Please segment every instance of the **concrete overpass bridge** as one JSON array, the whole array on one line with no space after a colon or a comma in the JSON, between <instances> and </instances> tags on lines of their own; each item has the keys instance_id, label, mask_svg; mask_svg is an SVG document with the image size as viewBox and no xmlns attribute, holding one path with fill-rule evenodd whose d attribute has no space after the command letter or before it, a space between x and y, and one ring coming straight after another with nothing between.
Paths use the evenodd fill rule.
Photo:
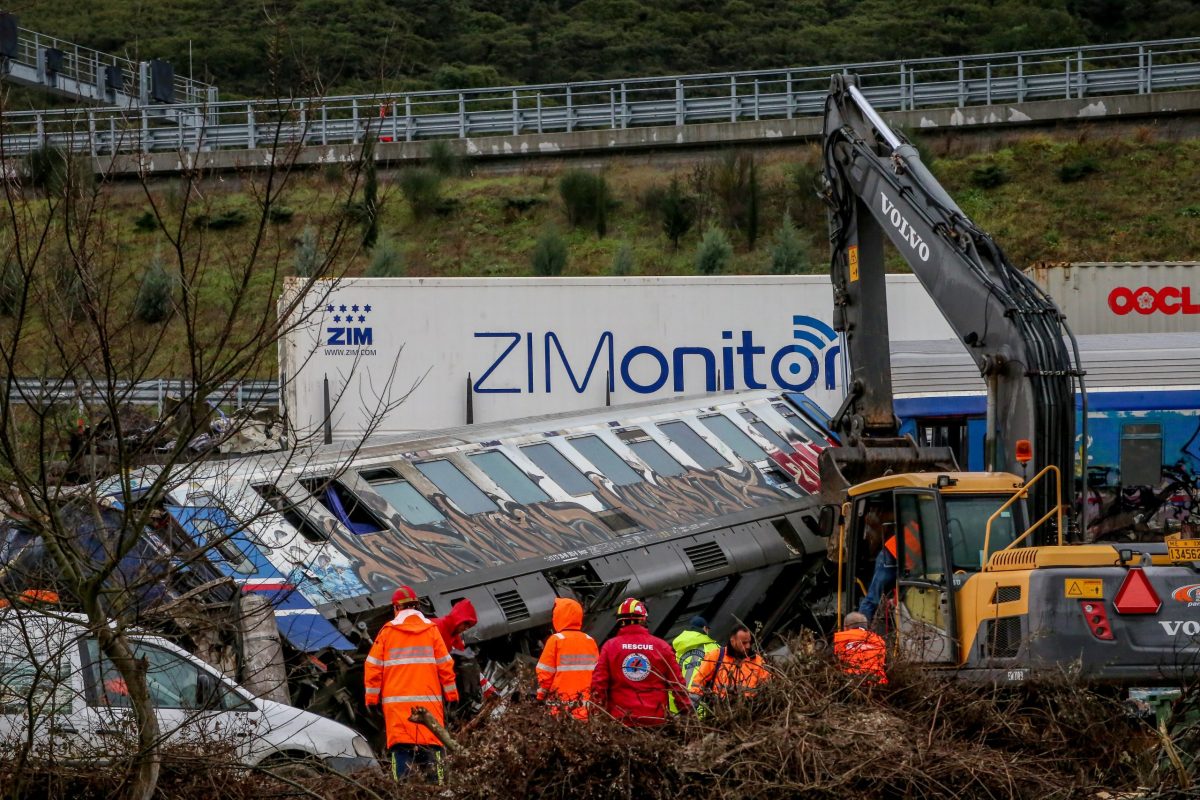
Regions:
<instances>
[{"instance_id":1,"label":"concrete overpass bridge","mask_svg":"<svg viewBox=\"0 0 1200 800\"><path fill-rule=\"evenodd\" d=\"M849 72L861 75L867 97L897 125L920 130L983 128L1042 124L1073 120L1133 119L1200 112L1200 37L957 57L787 68L772 70L426 92L180 104L173 120L155 116L146 108L94 108L7 113L0 126L1 155L8 160L47 145L90 156L98 172L125 175L255 169L284 161L311 166L361 158L365 143L374 142L376 159L395 164L426 157L432 140L449 140L467 158L507 158L804 140L818 135L830 73Z\"/></svg>"}]
</instances>

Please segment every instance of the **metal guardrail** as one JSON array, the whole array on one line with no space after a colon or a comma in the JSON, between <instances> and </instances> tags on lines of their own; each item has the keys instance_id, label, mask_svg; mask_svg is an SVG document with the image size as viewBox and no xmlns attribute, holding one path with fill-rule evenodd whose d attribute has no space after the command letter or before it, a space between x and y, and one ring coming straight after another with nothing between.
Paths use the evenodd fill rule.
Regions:
<instances>
[{"instance_id":1,"label":"metal guardrail","mask_svg":"<svg viewBox=\"0 0 1200 800\"><path fill-rule=\"evenodd\" d=\"M154 96L151 74L151 61L136 62L123 57L105 53L51 36L23 28L17 28L16 50L10 57L3 59L3 75L6 79L88 101L115 106L107 112L152 105ZM170 88L173 99L171 105L200 105L217 102L217 87L174 73ZM158 110L161 117L164 110L161 105Z\"/></svg>"},{"instance_id":2,"label":"metal guardrail","mask_svg":"<svg viewBox=\"0 0 1200 800\"><path fill-rule=\"evenodd\" d=\"M1191 38L948 58L921 59L744 72L462 90L210 103L179 107L179 125L156 119L145 109L128 112L117 109L20 112L4 115L0 132L1 156L19 155L46 144L93 155L251 149L277 146L359 144L368 136L387 141L561 132L788 118L821 115L831 72L853 72L860 76L866 96L878 110L903 110L1159 92L1200 86L1200 36Z\"/></svg>"},{"instance_id":3,"label":"metal guardrail","mask_svg":"<svg viewBox=\"0 0 1200 800\"><path fill-rule=\"evenodd\" d=\"M111 400L121 405L154 405L161 410L167 398L189 391L191 386L188 381L165 379L136 382L118 381L108 388L78 384L66 379L45 379L30 378L14 380L10 385L9 398L12 403L47 405L52 404L70 404L88 406L101 405ZM272 380L252 380L222 385L205 399L217 405L239 409L279 405L278 381Z\"/></svg>"}]
</instances>

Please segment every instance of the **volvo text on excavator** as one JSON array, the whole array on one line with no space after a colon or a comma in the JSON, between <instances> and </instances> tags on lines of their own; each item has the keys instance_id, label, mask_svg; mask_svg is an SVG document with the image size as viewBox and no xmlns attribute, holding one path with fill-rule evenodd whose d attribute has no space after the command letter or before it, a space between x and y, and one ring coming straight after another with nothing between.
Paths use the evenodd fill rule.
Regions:
<instances>
[{"instance_id":1,"label":"volvo text on excavator","mask_svg":"<svg viewBox=\"0 0 1200 800\"><path fill-rule=\"evenodd\" d=\"M909 659L956 670L961 677L1016 682L1048 671L1073 670L1091 680L1160 685L1195 674L1200 651L1200 543L1070 544L1078 527L1069 490L1075 477L1077 397L1086 422L1086 395L1077 347L1061 311L949 197L906 138L892 130L870 105L855 76L834 75L825 110L823 195L829 206L835 328L843 335L849 370L846 400L833 418L844 446L826 449L820 457L824 525L838 567L838 617L859 606L874 575L879 547L892 540L897 562L875 622L894 632L900 652ZM922 446L900 433L893 409L885 287L884 239L898 250L974 359L987 388L986 473L962 473L948 448Z\"/></svg>"}]
</instances>

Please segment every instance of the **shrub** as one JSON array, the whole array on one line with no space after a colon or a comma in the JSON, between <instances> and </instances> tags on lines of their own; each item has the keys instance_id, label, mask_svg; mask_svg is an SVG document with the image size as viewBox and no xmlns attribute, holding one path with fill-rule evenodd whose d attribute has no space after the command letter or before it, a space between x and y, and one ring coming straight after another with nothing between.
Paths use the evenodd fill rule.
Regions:
<instances>
[{"instance_id":1,"label":"shrub","mask_svg":"<svg viewBox=\"0 0 1200 800\"><path fill-rule=\"evenodd\" d=\"M564 272L568 259L568 249L565 241L555 228L547 228L540 235L535 245L532 255L532 269L535 275L542 276L559 276Z\"/></svg>"},{"instance_id":2,"label":"shrub","mask_svg":"<svg viewBox=\"0 0 1200 800\"><path fill-rule=\"evenodd\" d=\"M512 216L519 216L546 202L545 198L537 196L530 195L528 196L519 196L505 197L502 202L504 210Z\"/></svg>"},{"instance_id":3,"label":"shrub","mask_svg":"<svg viewBox=\"0 0 1200 800\"><path fill-rule=\"evenodd\" d=\"M25 277L18 262L7 257L0 265L0 315L10 316L16 313L21 303Z\"/></svg>"},{"instance_id":4,"label":"shrub","mask_svg":"<svg viewBox=\"0 0 1200 800\"><path fill-rule=\"evenodd\" d=\"M378 241L372 251L371 260L365 273L367 277L379 278L386 277L403 277L406 273L402 251L390 238L384 237Z\"/></svg>"},{"instance_id":5,"label":"shrub","mask_svg":"<svg viewBox=\"0 0 1200 800\"><path fill-rule=\"evenodd\" d=\"M53 260L48 275L51 284L49 288L67 320L75 320L82 314L87 297L87 291L81 274L69 253L60 251L48 256Z\"/></svg>"},{"instance_id":6,"label":"shrub","mask_svg":"<svg viewBox=\"0 0 1200 800\"><path fill-rule=\"evenodd\" d=\"M161 322L169 317L173 308L174 281L165 268L160 257L156 256L143 275L135 301L134 311L137 318L146 323L152 324Z\"/></svg>"},{"instance_id":7,"label":"shrub","mask_svg":"<svg viewBox=\"0 0 1200 800\"><path fill-rule=\"evenodd\" d=\"M324 164L322 168L322 176L327 183L334 184L340 183L343 180L345 171L342 163L338 161L332 161Z\"/></svg>"},{"instance_id":8,"label":"shrub","mask_svg":"<svg viewBox=\"0 0 1200 800\"><path fill-rule=\"evenodd\" d=\"M444 177L452 177L461 173L462 169L461 157L447 140L439 139L430 143L428 154L428 163L430 168L438 174Z\"/></svg>"},{"instance_id":9,"label":"shrub","mask_svg":"<svg viewBox=\"0 0 1200 800\"><path fill-rule=\"evenodd\" d=\"M995 188L1008 182L1010 177L1006 169L996 164L988 164L976 168L971 172L970 179L975 186L985 189Z\"/></svg>"},{"instance_id":10,"label":"shrub","mask_svg":"<svg viewBox=\"0 0 1200 800\"><path fill-rule=\"evenodd\" d=\"M710 227L701 240L697 251L696 262L697 273L704 275L716 275L722 273L727 267L732 257L732 247L728 237L723 230L717 227Z\"/></svg>"},{"instance_id":11,"label":"shrub","mask_svg":"<svg viewBox=\"0 0 1200 800\"><path fill-rule=\"evenodd\" d=\"M771 249L771 274L782 275L797 274L809 271L810 265L810 259L807 247L801 238L791 219L789 214L785 213Z\"/></svg>"},{"instance_id":12,"label":"shrub","mask_svg":"<svg viewBox=\"0 0 1200 800\"><path fill-rule=\"evenodd\" d=\"M249 220L248 214L240 209L235 208L225 210L214 216L204 215L199 215L193 218L193 226L197 228L206 228L210 230L223 230L241 226Z\"/></svg>"},{"instance_id":13,"label":"shrub","mask_svg":"<svg viewBox=\"0 0 1200 800\"><path fill-rule=\"evenodd\" d=\"M1061 182L1066 183L1076 182L1090 175L1099 171L1099 164L1092 158L1087 155L1062 165L1057 174Z\"/></svg>"},{"instance_id":14,"label":"shrub","mask_svg":"<svg viewBox=\"0 0 1200 800\"><path fill-rule=\"evenodd\" d=\"M30 185L43 190L48 194L55 194L61 191L67 182L69 169L68 154L60 148L47 145L43 146L28 153L23 159L23 172Z\"/></svg>"},{"instance_id":15,"label":"shrub","mask_svg":"<svg viewBox=\"0 0 1200 800\"><path fill-rule=\"evenodd\" d=\"M319 248L319 243L317 233L312 227L305 227L301 233L296 245L293 263L296 274L301 277L314 277L319 271L324 261L325 255Z\"/></svg>"},{"instance_id":16,"label":"shrub","mask_svg":"<svg viewBox=\"0 0 1200 800\"><path fill-rule=\"evenodd\" d=\"M609 197L607 183L603 175L584 170L572 169L563 174L559 182L559 191L565 205L569 223L574 227L593 227L598 235L602 237L606 234Z\"/></svg>"},{"instance_id":17,"label":"shrub","mask_svg":"<svg viewBox=\"0 0 1200 800\"><path fill-rule=\"evenodd\" d=\"M666 191L661 197L658 212L661 220L663 231L672 242L674 249L678 249L679 240L689 231L695 222L696 214L696 204L694 199L684 193L678 177L673 177Z\"/></svg>"},{"instance_id":18,"label":"shrub","mask_svg":"<svg viewBox=\"0 0 1200 800\"><path fill-rule=\"evenodd\" d=\"M374 155L373 141L367 145L364 156L366 160L364 180L363 205L365 216L363 223L363 235L362 242L364 247L372 249L378 238L378 214L379 210L377 164Z\"/></svg>"},{"instance_id":19,"label":"shrub","mask_svg":"<svg viewBox=\"0 0 1200 800\"><path fill-rule=\"evenodd\" d=\"M433 170L428 168L419 167L402 170L397 179L401 191L409 205L415 219L423 219L437 212L442 203L441 192L441 176Z\"/></svg>"},{"instance_id":20,"label":"shrub","mask_svg":"<svg viewBox=\"0 0 1200 800\"><path fill-rule=\"evenodd\" d=\"M627 242L623 242L615 253L611 268L611 274L615 276L628 276L634 274L635 270L635 261L631 245Z\"/></svg>"},{"instance_id":21,"label":"shrub","mask_svg":"<svg viewBox=\"0 0 1200 800\"><path fill-rule=\"evenodd\" d=\"M159 223L155 214L152 211L146 210L135 219L134 224L135 229L142 232L153 232L159 228Z\"/></svg>"},{"instance_id":22,"label":"shrub","mask_svg":"<svg viewBox=\"0 0 1200 800\"><path fill-rule=\"evenodd\" d=\"M1179 214L1186 217L1193 218L1200 218L1200 205L1191 205L1180 209Z\"/></svg>"},{"instance_id":23,"label":"shrub","mask_svg":"<svg viewBox=\"0 0 1200 800\"><path fill-rule=\"evenodd\" d=\"M712 169L711 176L712 192L721 209L722 220L726 227L740 231L746 235L749 246L753 248L758 232L758 216L761 199L754 155L730 152Z\"/></svg>"},{"instance_id":24,"label":"shrub","mask_svg":"<svg viewBox=\"0 0 1200 800\"><path fill-rule=\"evenodd\" d=\"M272 205L268 212L268 221L274 224L284 224L289 222L293 219L295 212L293 208L287 206L277 205Z\"/></svg>"}]
</instances>

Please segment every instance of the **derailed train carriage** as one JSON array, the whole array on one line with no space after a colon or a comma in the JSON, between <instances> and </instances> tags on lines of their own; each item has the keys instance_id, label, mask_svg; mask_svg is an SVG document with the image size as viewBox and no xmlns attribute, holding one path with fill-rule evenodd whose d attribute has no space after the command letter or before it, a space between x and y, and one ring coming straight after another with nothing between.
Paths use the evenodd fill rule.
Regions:
<instances>
[{"instance_id":1,"label":"derailed train carriage","mask_svg":"<svg viewBox=\"0 0 1200 800\"><path fill-rule=\"evenodd\" d=\"M480 621L467 637L495 677L521 656L535 655L549 627L554 598L571 595L585 604L588 632L603 640L616 625L612 610L626 594L647 600L654 632L667 637L698 613L714 621L717 634L738 621L753 625L766 647L776 634L821 612L808 601L829 594L825 547L816 522L817 453L834 441L821 411L800 396L760 391L622 406L394 438L354 448L336 445L208 462L190 469L161 509L162 531L146 531L156 550L182 551L181 541L204 552L205 559L178 564L169 571L169 600L202 598L222 607L251 594L271 601L284 647L291 702L345 718L353 716L361 690L361 662L372 636L390 615L390 595L401 583L414 586L430 614L443 615L460 597L472 600ZM240 653L222 665L233 672L247 667ZM196 637L195 620L180 629Z\"/></svg>"}]
</instances>

